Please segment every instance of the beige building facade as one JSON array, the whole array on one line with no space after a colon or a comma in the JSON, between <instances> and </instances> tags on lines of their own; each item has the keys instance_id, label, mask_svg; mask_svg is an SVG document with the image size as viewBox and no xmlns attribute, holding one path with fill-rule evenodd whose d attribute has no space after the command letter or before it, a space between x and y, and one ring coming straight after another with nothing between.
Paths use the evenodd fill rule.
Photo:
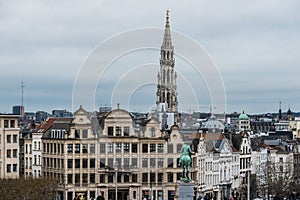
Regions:
<instances>
[{"instance_id":1,"label":"beige building facade","mask_svg":"<svg viewBox=\"0 0 300 200\"><path fill-rule=\"evenodd\" d=\"M19 116L17 115L1 114L0 117L0 178L19 178L19 135L18 120Z\"/></svg>"}]
</instances>

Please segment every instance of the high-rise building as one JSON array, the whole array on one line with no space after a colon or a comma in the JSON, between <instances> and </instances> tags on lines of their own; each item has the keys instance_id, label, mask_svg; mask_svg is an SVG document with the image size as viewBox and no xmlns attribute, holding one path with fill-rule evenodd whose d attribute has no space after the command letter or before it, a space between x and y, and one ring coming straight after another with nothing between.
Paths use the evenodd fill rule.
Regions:
<instances>
[{"instance_id":1,"label":"high-rise building","mask_svg":"<svg viewBox=\"0 0 300 200\"><path fill-rule=\"evenodd\" d=\"M23 115L24 113L24 106L18 105L14 106L12 108L12 114L17 115Z\"/></svg>"},{"instance_id":2,"label":"high-rise building","mask_svg":"<svg viewBox=\"0 0 300 200\"><path fill-rule=\"evenodd\" d=\"M37 111L36 114L36 122L39 123L43 121L46 121L48 117L48 113L44 111Z\"/></svg>"}]
</instances>

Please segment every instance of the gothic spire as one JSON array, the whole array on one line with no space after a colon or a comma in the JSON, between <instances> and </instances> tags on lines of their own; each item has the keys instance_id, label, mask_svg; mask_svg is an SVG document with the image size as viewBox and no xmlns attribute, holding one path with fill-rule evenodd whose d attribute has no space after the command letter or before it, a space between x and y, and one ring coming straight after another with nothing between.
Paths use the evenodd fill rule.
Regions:
<instances>
[{"instance_id":1,"label":"gothic spire","mask_svg":"<svg viewBox=\"0 0 300 200\"><path fill-rule=\"evenodd\" d=\"M160 112L160 116L161 118L164 111L168 114L168 125L177 124L178 120L178 110L177 106L178 106L177 96L176 73L174 67L175 66L174 49L171 40L171 34L169 20L169 12L167 9L166 17L166 21L163 39L160 55L160 69L157 76L158 80L157 89L157 98L156 102L157 106L157 111Z\"/></svg>"},{"instance_id":2,"label":"gothic spire","mask_svg":"<svg viewBox=\"0 0 300 200\"><path fill-rule=\"evenodd\" d=\"M169 19L169 10L167 10L166 13L166 20L165 29L163 41L162 48L167 49L171 49L173 48L171 38L170 28Z\"/></svg>"}]
</instances>

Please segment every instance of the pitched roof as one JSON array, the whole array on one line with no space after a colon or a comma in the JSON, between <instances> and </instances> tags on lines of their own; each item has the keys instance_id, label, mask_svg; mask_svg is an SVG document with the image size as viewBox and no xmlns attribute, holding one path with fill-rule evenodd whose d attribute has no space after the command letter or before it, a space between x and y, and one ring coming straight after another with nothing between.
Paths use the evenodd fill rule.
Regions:
<instances>
[{"instance_id":1,"label":"pitched roof","mask_svg":"<svg viewBox=\"0 0 300 200\"><path fill-rule=\"evenodd\" d=\"M55 121L58 119L56 118L50 118L45 122L44 122L39 125L34 133L44 133L50 129Z\"/></svg>"}]
</instances>

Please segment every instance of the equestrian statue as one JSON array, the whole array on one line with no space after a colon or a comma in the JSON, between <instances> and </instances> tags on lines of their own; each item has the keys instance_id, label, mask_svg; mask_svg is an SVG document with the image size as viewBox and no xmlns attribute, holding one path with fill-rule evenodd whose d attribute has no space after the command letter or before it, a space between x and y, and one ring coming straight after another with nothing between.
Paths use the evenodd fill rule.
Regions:
<instances>
[{"instance_id":1,"label":"equestrian statue","mask_svg":"<svg viewBox=\"0 0 300 200\"><path fill-rule=\"evenodd\" d=\"M181 180L186 181L190 181L191 179L189 175L189 172L192 160L191 157L192 152L189 144L184 143L181 149L181 155L179 161L179 166L183 167L182 168L182 176Z\"/></svg>"}]
</instances>

